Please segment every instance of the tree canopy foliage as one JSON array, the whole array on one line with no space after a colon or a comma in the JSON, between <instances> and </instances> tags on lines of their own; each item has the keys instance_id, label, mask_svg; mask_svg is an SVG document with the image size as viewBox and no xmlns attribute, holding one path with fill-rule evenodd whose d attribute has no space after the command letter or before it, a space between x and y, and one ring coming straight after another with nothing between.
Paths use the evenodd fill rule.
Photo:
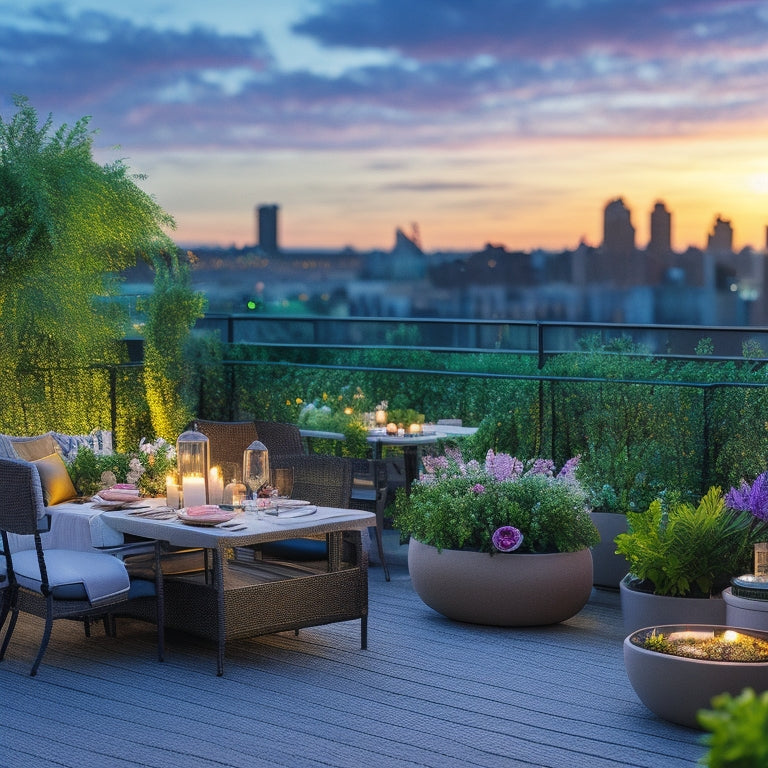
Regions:
<instances>
[{"instance_id":1,"label":"tree canopy foliage","mask_svg":"<svg viewBox=\"0 0 768 768\"><path fill-rule=\"evenodd\" d=\"M136 184L141 177L132 174L121 159L101 166L93 158L93 134L86 116L71 126L54 127L51 115L41 122L36 111L24 97L15 98L16 113L8 119L0 118L0 368L8 387L0 397L4 418L23 431L67 428L69 423L82 423L89 412L94 426L109 426L88 392L83 368L119 362L125 358L126 313L115 299L120 291L120 272L142 259L163 270L163 289L167 294L168 264L177 265L171 274L179 275L177 248L166 231L174 227L173 218ZM65 380L80 368L77 392Z\"/></svg>"}]
</instances>

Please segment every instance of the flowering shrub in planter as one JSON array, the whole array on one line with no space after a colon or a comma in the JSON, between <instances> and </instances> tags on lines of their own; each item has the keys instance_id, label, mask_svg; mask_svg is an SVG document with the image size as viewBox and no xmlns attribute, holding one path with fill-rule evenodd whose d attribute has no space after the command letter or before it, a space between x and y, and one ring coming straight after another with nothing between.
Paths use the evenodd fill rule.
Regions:
<instances>
[{"instance_id":1,"label":"flowering shrub in planter","mask_svg":"<svg viewBox=\"0 0 768 768\"><path fill-rule=\"evenodd\" d=\"M77 490L84 496L94 495L100 490L118 483L128 483L137 485L142 495L148 497L157 497L165 495L166 476L176 469L176 453L175 446L161 438L151 442L142 438L137 449L129 452L98 455L88 447L81 446L72 462L68 464L68 471Z\"/></svg>"},{"instance_id":2,"label":"flowering shrub in planter","mask_svg":"<svg viewBox=\"0 0 768 768\"><path fill-rule=\"evenodd\" d=\"M442 457L424 457L425 470L407 494L402 489L398 491L394 524L405 541L409 536L438 549L472 550L494 554L500 552L533 553L573 552L595 545L599 540L599 535L589 516L586 493L574 475L579 458L571 459L558 473L551 459L533 459L526 462L507 454L488 451L484 463L464 460L460 452L450 450Z\"/></svg>"}]
</instances>

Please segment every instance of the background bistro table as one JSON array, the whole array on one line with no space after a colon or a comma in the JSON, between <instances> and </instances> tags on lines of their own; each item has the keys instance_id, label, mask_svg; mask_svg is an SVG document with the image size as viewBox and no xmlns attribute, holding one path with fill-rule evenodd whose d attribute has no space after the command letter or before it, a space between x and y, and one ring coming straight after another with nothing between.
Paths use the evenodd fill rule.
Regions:
<instances>
[{"instance_id":1,"label":"background bistro table","mask_svg":"<svg viewBox=\"0 0 768 768\"><path fill-rule=\"evenodd\" d=\"M424 433L411 435L407 433L402 436L387 434L385 429L377 428L368 431L367 442L373 447L373 459L381 459L383 446L394 446L401 447L403 452L405 491L409 493L412 482L419 476L419 446L434 444L447 438L458 438L473 434L477 431L477 427L466 427L446 425L430 425Z\"/></svg>"},{"instance_id":2,"label":"background bistro table","mask_svg":"<svg viewBox=\"0 0 768 768\"><path fill-rule=\"evenodd\" d=\"M368 585L367 554L362 548L360 532L375 522L374 514L355 510L318 507L314 515L303 517L242 518L245 529L232 531L222 528L187 525L179 521L145 518L122 511L99 512L86 505L71 505L70 510L51 508L54 513L52 525L73 536L73 522L82 530L89 531L97 547L105 537L104 530L162 541L173 547L206 549L210 567L203 572L165 577L166 626L210 639L217 643L217 674L222 675L226 640L357 619L361 620L361 648L367 648ZM285 539L325 534L328 544L328 561L317 568L304 564L254 560L246 565L227 561L227 550Z\"/></svg>"}]
</instances>

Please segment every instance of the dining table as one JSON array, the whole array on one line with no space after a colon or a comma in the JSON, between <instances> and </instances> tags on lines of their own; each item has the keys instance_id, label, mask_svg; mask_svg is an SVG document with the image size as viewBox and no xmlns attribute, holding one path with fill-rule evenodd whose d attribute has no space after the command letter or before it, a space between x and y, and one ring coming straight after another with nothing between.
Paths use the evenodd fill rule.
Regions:
<instances>
[{"instance_id":1,"label":"dining table","mask_svg":"<svg viewBox=\"0 0 768 768\"><path fill-rule=\"evenodd\" d=\"M201 571L164 576L166 627L214 640L217 647L217 675L223 675L226 641L337 622L360 619L361 649L367 648L368 583L368 559L361 542L361 531L376 523L373 513L350 509L297 504L257 514L239 512L217 524L181 518L178 512L164 506L165 499L142 499L134 505L116 509L99 509L97 503L67 503L51 507L51 530L49 546L70 546L80 549L113 546L128 537L161 541L167 550L200 549L206 553L205 566ZM297 537L324 537L328 546L328 560L316 565L258 558L258 545ZM236 560L232 554L243 548L254 555L249 561Z\"/></svg>"}]
</instances>

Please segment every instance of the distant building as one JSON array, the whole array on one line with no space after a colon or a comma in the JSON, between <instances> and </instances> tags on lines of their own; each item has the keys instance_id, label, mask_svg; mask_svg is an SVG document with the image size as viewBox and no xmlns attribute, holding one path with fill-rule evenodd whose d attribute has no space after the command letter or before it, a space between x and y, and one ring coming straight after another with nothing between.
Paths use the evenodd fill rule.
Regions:
<instances>
[{"instance_id":1,"label":"distant building","mask_svg":"<svg viewBox=\"0 0 768 768\"><path fill-rule=\"evenodd\" d=\"M647 262L647 273L648 281L652 284L657 284L661 282L672 254L671 239L671 214L666 208L663 202L657 201L650 216L650 239L646 250Z\"/></svg>"},{"instance_id":2,"label":"distant building","mask_svg":"<svg viewBox=\"0 0 768 768\"><path fill-rule=\"evenodd\" d=\"M268 254L275 254L279 252L278 237L278 213L279 207L274 204L269 205L259 205L257 209L257 239L258 247L264 252Z\"/></svg>"},{"instance_id":3,"label":"distant building","mask_svg":"<svg viewBox=\"0 0 768 768\"><path fill-rule=\"evenodd\" d=\"M635 229L631 222L629 210L624 203L622 198L617 198L608 203L604 210L604 224L603 251L610 256L628 258L635 251Z\"/></svg>"},{"instance_id":4,"label":"distant building","mask_svg":"<svg viewBox=\"0 0 768 768\"><path fill-rule=\"evenodd\" d=\"M660 255L668 255L671 251L671 214L666 208L664 203L659 200L655 205L650 217L650 240L648 244L648 251Z\"/></svg>"},{"instance_id":5,"label":"distant building","mask_svg":"<svg viewBox=\"0 0 768 768\"><path fill-rule=\"evenodd\" d=\"M718 214L712 233L708 234L707 250L719 254L732 253L733 243L733 230L730 221L725 220Z\"/></svg>"}]
</instances>

